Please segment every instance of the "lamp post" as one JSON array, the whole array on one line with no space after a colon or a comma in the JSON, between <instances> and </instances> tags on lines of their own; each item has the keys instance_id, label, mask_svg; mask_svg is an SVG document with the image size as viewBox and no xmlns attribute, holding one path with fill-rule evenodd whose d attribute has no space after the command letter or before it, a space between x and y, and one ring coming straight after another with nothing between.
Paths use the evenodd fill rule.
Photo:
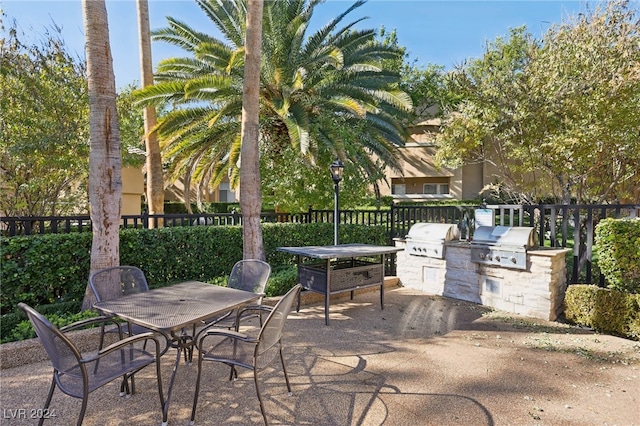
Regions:
<instances>
[{"instance_id":1,"label":"lamp post","mask_svg":"<svg viewBox=\"0 0 640 426\"><path fill-rule=\"evenodd\" d=\"M334 182L334 245L338 245L338 235L339 213L339 183L342 179L342 177L344 166L342 162L337 158L330 166L331 177Z\"/></svg>"}]
</instances>

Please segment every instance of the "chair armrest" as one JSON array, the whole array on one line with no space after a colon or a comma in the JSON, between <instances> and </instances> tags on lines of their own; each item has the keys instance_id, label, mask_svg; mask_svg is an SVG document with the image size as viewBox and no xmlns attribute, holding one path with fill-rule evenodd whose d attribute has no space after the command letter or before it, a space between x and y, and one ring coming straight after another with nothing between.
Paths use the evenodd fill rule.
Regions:
<instances>
[{"instance_id":1,"label":"chair armrest","mask_svg":"<svg viewBox=\"0 0 640 426\"><path fill-rule=\"evenodd\" d=\"M98 317L90 318L83 320L75 322L63 327L59 330L64 333L75 330L85 328L91 325L97 324L97 325L106 323L110 322L117 326L121 333L121 327L120 322L116 321L115 317L100 316Z\"/></svg>"},{"instance_id":2,"label":"chair armrest","mask_svg":"<svg viewBox=\"0 0 640 426\"><path fill-rule=\"evenodd\" d=\"M209 336L221 336L239 339L243 340L252 339L245 334L236 331L218 328L216 329L207 330L206 335Z\"/></svg>"},{"instance_id":3,"label":"chair armrest","mask_svg":"<svg viewBox=\"0 0 640 426\"><path fill-rule=\"evenodd\" d=\"M202 342L208 337L219 336L226 337L243 341L253 343L257 342L257 339L238 332L236 331L213 327L215 328L210 329L203 333L198 334L205 334L196 341L196 347L199 349L203 347Z\"/></svg>"},{"instance_id":4,"label":"chair armrest","mask_svg":"<svg viewBox=\"0 0 640 426\"><path fill-rule=\"evenodd\" d=\"M232 309L221 316L215 318L209 322L206 322L204 327L199 331L196 333L193 340L196 341L200 338L200 336L206 333L209 329L214 327L231 316L234 312Z\"/></svg>"},{"instance_id":5,"label":"chair armrest","mask_svg":"<svg viewBox=\"0 0 640 426\"><path fill-rule=\"evenodd\" d=\"M91 362L101 358L110 353L114 351L122 348L136 342L141 341L149 340L150 339L154 341L156 348L156 357L159 358L160 356L160 344L154 332L148 332L139 334L120 340L119 340L97 352L97 353L87 358L82 358L79 362L86 363Z\"/></svg>"},{"instance_id":6,"label":"chair armrest","mask_svg":"<svg viewBox=\"0 0 640 426\"><path fill-rule=\"evenodd\" d=\"M261 304L259 305L247 305L242 307L239 311L237 316L240 317L246 312L249 311L258 311L271 312L274 308L271 306Z\"/></svg>"}]
</instances>

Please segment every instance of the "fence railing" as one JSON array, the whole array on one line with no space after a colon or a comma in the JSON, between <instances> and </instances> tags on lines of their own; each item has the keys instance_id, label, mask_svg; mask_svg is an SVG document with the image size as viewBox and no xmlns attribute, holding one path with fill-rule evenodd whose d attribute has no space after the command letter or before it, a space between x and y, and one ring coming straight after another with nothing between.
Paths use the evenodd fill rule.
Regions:
<instances>
[{"instance_id":1,"label":"fence railing","mask_svg":"<svg viewBox=\"0 0 640 426\"><path fill-rule=\"evenodd\" d=\"M381 225L386 227L390 244L392 239L405 237L414 223L427 222L458 224L464 239L473 237L475 210L481 207L493 211L495 225L537 227L540 246L572 248L573 256L570 266L569 283L581 282L590 283L596 278L600 285L604 285L604 277L598 273L594 275L593 250L595 227L600 220L608 217L621 218L640 218L640 205L620 205L499 205L477 206L414 206L392 205L390 209L380 210L340 210L339 215L339 224ZM0 231L3 236L8 236L91 231L91 220L88 216L46 217L0 217ZM241 213L225 213L203 214L123 215L121 219L121 228L149 228L149 224L167 226L209 226L242 225ZM318 223L324 222L333 223L334 210L316 210L310 209L306 212L296 213L261 213L261 221L267 222Z\"/></svg>"}]
</instances>

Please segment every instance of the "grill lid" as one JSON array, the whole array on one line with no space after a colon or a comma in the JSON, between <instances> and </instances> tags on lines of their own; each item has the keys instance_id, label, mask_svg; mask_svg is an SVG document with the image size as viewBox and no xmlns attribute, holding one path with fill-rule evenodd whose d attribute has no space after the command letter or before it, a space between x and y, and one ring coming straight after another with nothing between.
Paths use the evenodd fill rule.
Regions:
<instances>
[{"instance_id":1,"label":"grill lid","mask_svg":"<svg viewBox=\"0 0 640 426\"><path fill-rule=\"evenodd\" d=\"M519 247L528 249L538 246L537 234L535 228L529 227L485 226L479 226L474 232L472 244L477 244L497 246L504 246Z\"/></svg>"},{"instance_id":2,"label":"grill lid","mask_svg":"<svg viewBox=\"0 0 640 426\"><path fill-rule=\"evenodd\" d=\"M460 235L458 227L454 224L434 223L415 223L410 229L407 238L416 241L428 241L432 242L437 241L441 242L455 240L459 239Z\"/></svg>"}]
</instances>

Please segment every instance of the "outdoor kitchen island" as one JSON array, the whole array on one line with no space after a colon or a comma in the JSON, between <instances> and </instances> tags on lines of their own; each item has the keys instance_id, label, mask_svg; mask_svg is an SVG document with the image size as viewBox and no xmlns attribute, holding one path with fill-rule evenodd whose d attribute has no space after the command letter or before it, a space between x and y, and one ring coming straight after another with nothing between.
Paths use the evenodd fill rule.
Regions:
<instances>
[{"instance_id":1,"label":"outdoor kitchen island","mask_svg":"<svg viewBox=\"0 0 640 426\"><path fill-rule=\"evenodd\" d=\"M384 276L385 256L396 253L404 249L392 246L381 246L365 244L341 244L337 245L292 247L277 247L278 251L289 253L297 256L298 280L305 290L316 292L325 295L325 324L329 325L329 314L330 296L337 293L351 292L352 299L354 290L376 286L380 286L380 292L381 308L384 309ZM298 310L300 305L298 298Z\"/></svg>"}]
</instances>

